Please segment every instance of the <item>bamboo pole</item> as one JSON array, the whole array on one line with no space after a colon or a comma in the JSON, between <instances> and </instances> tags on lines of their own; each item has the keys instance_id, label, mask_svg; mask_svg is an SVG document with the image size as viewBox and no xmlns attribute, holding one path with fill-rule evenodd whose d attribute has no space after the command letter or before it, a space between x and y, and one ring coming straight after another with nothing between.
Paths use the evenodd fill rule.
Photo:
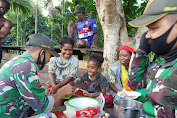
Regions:
<instances>
[{"instance_id":1,"label":"bamboo pole","mask_svg":"<svg viewBox=\"0 0 177 118\"><path fill-rule=\"evenodd\" d=\"M65 12L65 0L63 0L63 4L62 17L63 19ZM65 36L64 35L64 24L63 26L64 22L62 19L62 26L61 37Z\"/></svg>"},{"instance_id":2,"label":"bamboo pole","mask_svg":"<svg viewBox=\"0 0 177 118\"><path fill-rule=\"evenodd\" d=\"M37 0L36 5L36 10L35 23L35 35L37 32L37 27L38 15L38 0Z\"/></svg>"}]
</instances>

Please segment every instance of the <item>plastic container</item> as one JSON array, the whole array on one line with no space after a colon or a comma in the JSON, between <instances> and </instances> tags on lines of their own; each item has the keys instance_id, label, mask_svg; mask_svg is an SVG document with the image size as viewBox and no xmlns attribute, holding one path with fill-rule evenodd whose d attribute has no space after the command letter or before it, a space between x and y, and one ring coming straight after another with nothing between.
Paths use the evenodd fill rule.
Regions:
<instances>
[{"instance_id":1,"label":"plastic container","mask_svg":"<svg viewBox=\"0 0 177 118\"><path fill-rule=\"evenodd\" d=\"M72 98L65 102L66 110L63 112L70 118L97 118L101 116L105 113L103 110L103 109L105 102L103 95L102 94L98 97L97 97L98 99L93 98L89 97L78 97Z\"/></svg>"}]
</instances>

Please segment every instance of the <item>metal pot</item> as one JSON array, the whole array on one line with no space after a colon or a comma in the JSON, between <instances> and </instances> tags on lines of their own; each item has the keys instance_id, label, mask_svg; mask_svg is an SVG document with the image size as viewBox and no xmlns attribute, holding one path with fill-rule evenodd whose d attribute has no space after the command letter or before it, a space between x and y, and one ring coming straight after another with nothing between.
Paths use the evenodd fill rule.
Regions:
<instances>
[{"instance_id":1,"label":"metal pot","mask_svg":"<svg viewBox=\"0 0 177 118\"><path fill-rule=\"evenodd\" d=\"M121 100L116 100L114 103L114 116L116 116L118 118L140 118L140 117L142 114L143 103L139 102L135 100L119 99Z\"/></svg>"}]
</instances>

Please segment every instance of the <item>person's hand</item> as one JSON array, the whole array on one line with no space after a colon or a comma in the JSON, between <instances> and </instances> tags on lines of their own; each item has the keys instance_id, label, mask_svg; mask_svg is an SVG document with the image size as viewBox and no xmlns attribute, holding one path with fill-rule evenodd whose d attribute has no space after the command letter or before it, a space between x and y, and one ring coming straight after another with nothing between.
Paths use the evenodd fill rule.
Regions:
<instances>
[{"instance_id":1,"label":"person's hand","mask_svg":"<svg viewBox=\"0 0 177 118\"><path fill-rule=\"evenodd\" d=\"M51 88L45 90L45 95L50 95L50 89Z\"/></svg>"},{"instance_id":2,"label":"person's hand","mask_svg":"<svg viewBox=\"0 0 177 118\"><path fill-rule=\"evenodd\" d=\"M80 91L80 88L76 88L74 92L75 94L79 89Z\"/></svg>"},{"instance_id":3,"label":"person's hand","mask_svg":"<svg viewBox=\"0 0 177 118\"><path fill-rule=\"evenodd\" d=\"M93 45L92 43L91 48L96 48L97 49L98 48L94 43Z\"/></svg>"},{"instance_id":4,"label":"person's hand","mask_svg":"<svg viewBox=\"0 0 177 118\"><path fill-rule=\"evenodd\" d=\"M92 95L88 92L85 91L83 92L84 96L88 97L92 97Z\"/></svg>"},{"instance_id":5,"label":"person's hand","mask_svg":"<svg viewBox=\"0 0 177 118\"><path fill-rule=\"evenodd\" d=\"M62 87L59 91L62 91L63 95L64 96L74 94L74 90L75 92L74 87L74 86L69 83L69 84L66 85ZM58 93L58 92L57 91L57 93Z\"/></svg>"},{"instance_id":6,"label":"person's hand","mask_svg":"<svg viewBox=\"0 0 177 118\"><path fill-rule=\"evenodd\" d=\"M123 89L121 92L117 92L118 96L122 97L120 98L125 98L127 95Z\"/></svg>"},{"instance_id":7,"label":"person's hand","mask_svg":"<svg viewBox=\"0 0 177 118\"><path fill-rule=\"evenodd\" d=\"M142 36L141 36L139 48L137 48L141 50L139 51L143 51L147 54L149 54L151 51L151 49L147 39L146 40L145 36L147 33L146 31L145 34L144 32Z\"/></svg>"},{"instance_id":8,"label":"person's hand","mask_svg":"<svg viewBox=\"0 0 177 118\"><path fill-rule=\"evenodd\" d=\"M57 92L58 88L54 86L55 87L48 88L50 89L45 90L46 95L55 94Z\"/></svg>"},{"instance_id":9,"label":"person's hand","mask_svg":"<svg viewBox=\"0 0 177 118\"><path fill-rule=\"evenodd\" d=\"M105 115L101 117L98 118L107 118L111 115L109 113L105 113Z\"/></svg>"}]
</instances>

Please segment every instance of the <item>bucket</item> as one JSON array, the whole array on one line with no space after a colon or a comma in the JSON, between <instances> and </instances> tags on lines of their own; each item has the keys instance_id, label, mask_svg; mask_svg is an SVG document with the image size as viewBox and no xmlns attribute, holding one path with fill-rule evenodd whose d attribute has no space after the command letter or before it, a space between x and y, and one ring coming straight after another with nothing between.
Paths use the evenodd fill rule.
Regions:
<instances>
[{"instance_id":1,"label":"bucket","mask_svg":"<svg viewBox=\"0 0 177 118\"><path fill-rule=\"evenodd\" d=\"M139 102L135 100L119 99L121 100L116 100L114 103L114 116L116 116L118 118L140 118L142 114L143 103Z\"/></svg>"},{"instance_id":2,"label":"bucket","mask_svg":"<svg viewBox=\"0 0 177 118\"><path fill-rule=\"evenodd\" d=\"M70 99L64 103L66 107L66 110L63 112L70 118L97 118L101 116L102 114L102 112L104 104L103 104L98 100L94 98L88 97L75 97Z\"/></svg>"}]
</instances>

